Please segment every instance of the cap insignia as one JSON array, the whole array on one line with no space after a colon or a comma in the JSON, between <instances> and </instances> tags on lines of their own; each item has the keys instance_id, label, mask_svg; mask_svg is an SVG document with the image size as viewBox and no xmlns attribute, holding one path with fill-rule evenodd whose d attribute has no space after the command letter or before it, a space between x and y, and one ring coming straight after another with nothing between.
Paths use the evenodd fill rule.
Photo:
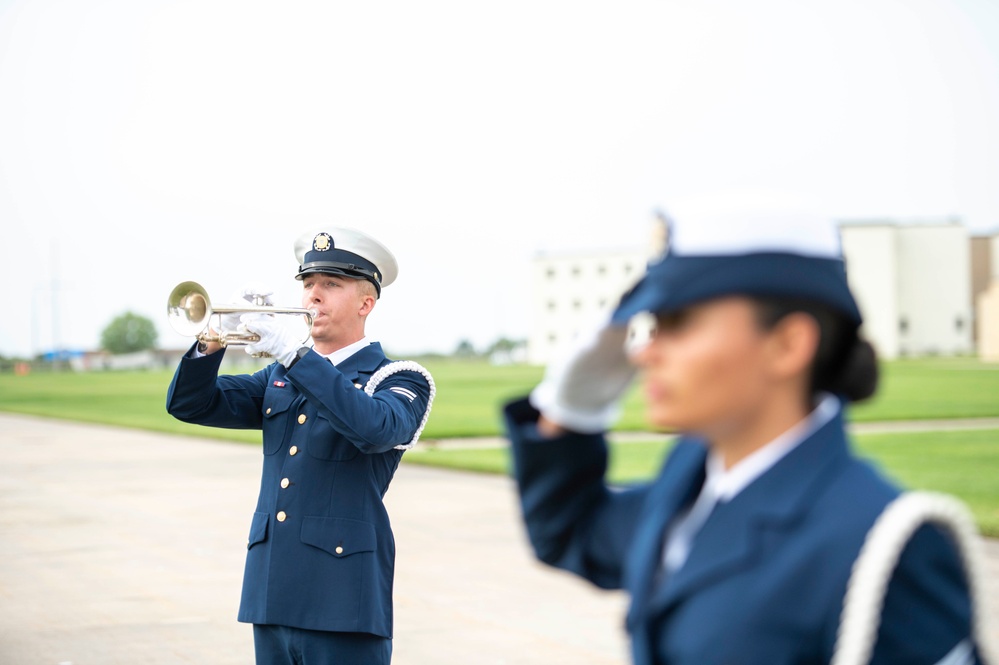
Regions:
<instances>
[{"instance_id":1,"label":"cap insignia","mask_svg":"<svg viewBox=\"0 0 999 665\"><path fill-rule=\"evenodd\" d=\"M313 249L317 251L326 251L333 247L333 238L327 233L321 233L314 237L313 245Z\"/></svg>"}]
</instances>

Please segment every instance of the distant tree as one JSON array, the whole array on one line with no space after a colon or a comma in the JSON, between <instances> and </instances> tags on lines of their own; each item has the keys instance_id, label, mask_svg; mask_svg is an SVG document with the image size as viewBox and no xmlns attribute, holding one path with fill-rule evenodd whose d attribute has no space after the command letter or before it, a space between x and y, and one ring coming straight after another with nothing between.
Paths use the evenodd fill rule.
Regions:
<instances>
[{"instance_id":1,"label":"distant tree","mask_svg":"<svg viewBox=\"0 0 999 665\"><path fill-rule=\"evenodd\" d=\"M501 337L494 342L489 348L487 352L490 355L498 353L510 354L526 343L519 340L513 340L505 337Z\"/></svg>"},{"instance_id":2,"label":"distant tree","mask_svg":"<svg viewBox=\"0 0 999 665\"><path fill-rule=\"evenodd\" d=\"M120 354L136 352L153 348L157 341L158 334L152 321L145 317L131 312L126 312L113 319L103 331L101 335L101 347L113 354Z\"/></svg>"},{"instance_id":3,"label":"distant tree","mask_svg":"<svg viewBox=\"0 0 999 665\"><path fill-rule=\"evenodd\" d=\"M526 346L526 341L510 339L505 337L501 337L494 342L487 350L486 355L494 364L510 364L516 362L518 357L518 352Z\"/></svg>"},{"instance_id":4,"label":"distant tree","mask_svg":"<svg viewBox=\"0 0 999 665\"><path fill-rule=\"evenodd\" d=\"M475 357L476 353L474 347L470 341L466 339L462 339L457 345L453 353L454 357L465 358Z\"/></svg>"}]
</instances>

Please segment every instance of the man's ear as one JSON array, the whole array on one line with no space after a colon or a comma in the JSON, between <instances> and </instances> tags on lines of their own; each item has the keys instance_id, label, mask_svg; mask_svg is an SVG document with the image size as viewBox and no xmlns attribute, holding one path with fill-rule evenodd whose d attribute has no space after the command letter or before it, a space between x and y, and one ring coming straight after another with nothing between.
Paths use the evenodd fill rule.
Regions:
<instances>
[{"instance_id":1,"label":"man's ear","mask_svg":"<svg viewBox=\"0 0 999 665\"><path fill-rule=\"evenodd\" d=\"M770 332L772 360L772 368L777 376L786 377L809 372L818 350L820 339L820 327L815 318L803 312L794 312L782 318Z\"/></svg>"},{"instance_id":2,"label":"man's ear","mask_svg":"<svg viewBox=\"0 0 999 665\"><path fill-rule=\"evenodd\" d=\"M368 315L374 308L376 301L375 297L362 291L361 294L362 299L358 314L363 317Z\"/></svg>"}]
</instances>

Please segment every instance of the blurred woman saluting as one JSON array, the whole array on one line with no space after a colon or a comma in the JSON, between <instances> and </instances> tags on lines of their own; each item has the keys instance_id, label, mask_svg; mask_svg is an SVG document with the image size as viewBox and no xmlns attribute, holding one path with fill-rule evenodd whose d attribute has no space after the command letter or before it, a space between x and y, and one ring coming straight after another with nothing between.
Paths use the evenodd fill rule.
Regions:
<instances>
[{"instance_id":1,"label":"blurred woman saluting","mask_svg":"<svg viewBox=\"0 0 999 665\"><path fill-rule=\"evenodd\" d=\"M848 284L835 224L779 197L754 193L703 201L669 210L668 250L619 304L609 321L551 367L531 396L505 406L526 527L538 558L608 588L625 588L632 598L626 622L635 664L703 665L749 663L768 665L828 663L833 656L842 606L852 566L875 519L900 491L852 452L844 428L844 407L875 393L878 366L872 347L857 334L862 318ZM956 665L980 662L971 638L969 592L953 544L936 527L923 526L910 541L889 584L872 662L879 664ZM604 433L612 421L620 398L640 371L650 422L682 434L654 482L617 491L605 483L608 453ZM641 314L655 321L647 343L629 345L629 323Z\"/></svg>"}]
</instances>

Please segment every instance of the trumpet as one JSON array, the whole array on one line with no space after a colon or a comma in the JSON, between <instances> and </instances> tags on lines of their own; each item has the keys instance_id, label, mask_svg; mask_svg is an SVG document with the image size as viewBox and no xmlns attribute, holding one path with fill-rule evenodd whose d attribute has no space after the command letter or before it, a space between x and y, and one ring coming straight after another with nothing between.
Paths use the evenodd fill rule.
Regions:
<instances>
[{"instance_id":1,"label":"trumpet","mask_svg":"<svg viewBox=\"0 0 999 665\"><path fill-rule=\"evenodd\" d=\"M310 334L315 314L313 310L301 308L278 308L264 304L263 298L257 297L252 305L228 305L213 308L206 290L198 282L186 281L175 286L168 297L167 312L169 323L178 333L188 336L194 336L201 342L218 342L222 347L247 345L259 341L260 337L256 333L221 330L221 322L219 332L212 332L210 325L211 317L217 314L244 313L288 314L305 316ZM303 342L308 341L308 334Z\"/></svg>"}]
</instances>

